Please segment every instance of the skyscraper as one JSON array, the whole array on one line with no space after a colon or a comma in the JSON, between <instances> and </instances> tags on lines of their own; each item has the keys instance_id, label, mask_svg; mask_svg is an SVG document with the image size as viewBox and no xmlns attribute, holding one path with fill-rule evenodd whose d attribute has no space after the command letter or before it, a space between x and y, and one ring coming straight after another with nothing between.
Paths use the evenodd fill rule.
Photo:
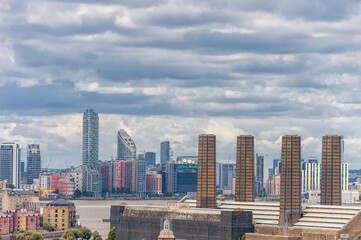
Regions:
<instances>
[{"instance_id":1,"label":"skyscraper","mask_svg":"<svg viewBox=\"0 0 361 240\"><path fill-rule=\"evenodd\" d=\"M281 166L282 170L281 179L280 209L280 215L279 224L289 223L291 226L297 221L300 216L301 210L301 141L300 136L292 135L282 136L282 149Z\"/></svg>"},{"instance_id":2,"label":"skyscraper","mask_svg":"<svg viewBox=\"0 0 361 240\"><path fill-rule=\"evenodd\" d=\"M146 152L145 155L145 159L147 166L155 166L156 164L156 153L154 152Z\"/></svg>"},{"instance_id":3,"label":"skyscraper","mask_svg":"<svg viewBox=\"0 0 361 240\"><path fill-rule=\"evenodd\" d=\"M121 129L118 131L117 138L117 159L120 160L131 161L135 161L136 159L136 147L134 142L132 139L125 130Z\"/></svg>"},{"instance_id":4,"label":"skyscraper","mask_svg":"<svg viewBox=\"0 0 361 240\"><path fill-rule=\"evenodd\" d=\"M216 171L217 178L217 182L216 184L222 189L232 189L232 182L234 177L235 179L236 175L236 164L222 163L218 162L217 164L216 162L216 167L217 173Z\"/></svg>"},{"instance_id":5,"label":"skyscraper","mask_svg":"<svg viewBox=\"0 0 361 240\"><path fill-rule=\"evenodd\" d=\"M237 148L236 171L236 177L235 200L238 201L249 202L253 202L255 197L254 190L255 190L254 183L254 137L249 135L241 135L237 137Z\"/></svg>"},{"instance_id":6,"label":"skyscraper","mask_svg":"<svg viewBox=\"0 0 361 240\"><path fill-rule=\"evenodd\" d=\"M98 161L99 136L99 122L98 113L96 113L94 109L86 109L86 110L83 115L83 133L82 156L82 163L83 165L87 165L96 164Z\"/></svg>"},{"instance_id":7,"label":"skyscraper","mask_svg":"<svg viewBox=\"0 0 361 240\"><path fill-rule=\"evenodd\" d=\"M259 156L257 153L256 155L256 162L255 181L255 195L258 197L262 195L264 187L264 156Z\"/></svg>"},{"instance_id":8,"label":"skyscraper","mask_svg":"<svg viewBox=\"0 0 361 240\"><path fill-rule=\"evenodd\" d=\"M163 141L165 142L161 142L160 153L160 163L164 163L169 162L170 158L170 142L168 141Z\"/></svg>"},{"instance_id":9,"label":"skyscraper","mask_svg":"<svg viewBox=\"0 0 361 240\"><path fill-rule=\"evenodd\" d=\"M20 175L21 151L18 144L12 143L3 143L1 144L0 145L0 180L8 180L8 183L12 184L19 189L20 185Z\"/></svg>"},{"instance_id":10,"label":"skyscraper","mask_svg":"<svg viewBox=\"0 0 361 240\"><path fill-rule=\"evenodd\" d=\"M203 134L199 136L198 153L198 164L197 187L197 208L216 208L216 136L212 134Z\"/></svg>"},{"instance_id":11,"label":"skyscraper","mask_svg":"<svg viewBox=\"0 0 361 240\"><path fill-rule=\"evenodd\" d=\"M322 158L321 191L321 205L342 205L341 192L341 167L342 151L341 146L343 137L338 135L324 135L322 143Z\"/></svg>"},{"instance_id":12,"label":"skyscraper","mask_svg":"<svg viewBox=\"0 0 361 240\"><path fill-rule=\"evenodd\" d=\"M83 133L82 156L82 162L83 182L82 180L83 187L83 191L88 191L90 192L97 191L93 194L97 195L101 193L101 178L97 170L98 157L99 139L99 122L98 113L96 113L94 109L87 109L83 114Z\"/></svg>"},{"instance_id":13,"label":"skyscraper","mask_svg":"<svg viewBox=\"0 0 361 240\"><path fill-rule=\"evenodd\" d=\"M33 180L39 178L39 175L41 171L41 161L40 148L39 144L30 144L28 145L27 154L27 184L33 184Z\"/></svg>"}]
</instances>

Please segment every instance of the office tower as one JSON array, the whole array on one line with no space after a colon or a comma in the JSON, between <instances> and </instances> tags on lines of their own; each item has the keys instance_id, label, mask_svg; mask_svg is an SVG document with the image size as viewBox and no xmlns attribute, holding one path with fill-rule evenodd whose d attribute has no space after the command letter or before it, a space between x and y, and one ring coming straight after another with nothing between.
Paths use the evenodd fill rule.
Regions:
<instances>
[{"instance_id":1,"label":"office tower","mask_svg":"<svg viewBox=\"0 0 361 240\"><path fill-rule=\"evenodd\" d=\"M162 184L164 184L162 191L172 193L186 194L189 192L197 192L197 177L198 167L197 163L193 161L189 162L183 162L179 162L162 164L159 173L162 173Z\"/></svg>"},{"instance_id":2,"label":"office tower","mask_svg":"<svg viewBox=\"0 0 361 240\"><path fill-rule=\"evenodd\" d=\"M258 156L258 154L256 154L256 162L255 181L255 195L258 197L262 197L264 186L264 157L262 156Z\"/></svg>"},{"instance_id":3,"label":"office tower","mask_svg":"<svg viewBox=\"0 0 361 240\"><path fill-rule=\"evenodd\" d=\"M145 197L146 193L146 165L145 161L139 160L138 159L137 177L138 175L137 184L138 184L137 188L137 192L139 197Z\"/></svg>"},{"instance_id":4,"label":"office tower","mask_svg":"<svg viewBox=\"0 0 361 240\"><path fill-rule=\"evenodd\" d=\"M220 162L216 163L216 184L219 188L224 189L232 189L232 179L236 177L236 166L235 164L223 163L218 163Z\"/></svg>"},{"instance_id":5,"label":"office tower","mask_svg":"<svg viewBox=\"0 0 361 240\"><path fill-rule=\"evenodd\" d=\"M341 192L341 157L342 153L341 148L342 136L336 135L324 135L322 142L322 160L321 191L321 205L342 205Z\"/></svg>"},{"instance_id":6,"label":"office tower","mask_svg":"<svg viewBox=\"0 0 361 240\"><path fill-rule=\"evenodd\" d=\"M255 190L254 183L254 137L249 135L241 135L237 137L237 145L236 168L236 177L235 200L237 201L250 202L254 202L255 195L254 190Z\"/></svg>"},{"instance_id":7,"label":"office tower","mask_svg":"<svg viewBox=\"0 0 361 240\"><path fill-rule=\"evenodd\" d=\"M27 154L27 184L33 184L33 179L38 179L41 171L41 161L40 148L39 144L30 144L28 145Z\"/></svg>"},{"instance_id":8,"label":"office tower","mask_svg":"<svg viewBox=\"0 0 361 240\"><path fill-rule=\"evenodd\" d=\"M301 210L301 141L300 136L292 135L282 136L282 155L281 159L282 165L281 184L280 203L280 216L279 223L283 224L287 223L292 226L296 222L300 216Z\"/></svg>"},{"instance_id":9,"label":"office tower","mask_svg":"<svg viewBox=\"0 0 361 240\"><path fill-rule=\"evenodd\" d=\"M278 173L280 173L280 166L281 160L279 159L273 159L273 171L272 171L274 176L275 174L276 176L276 170L278 167Z\"/></svg>"},{"instance_id":10,"label":"office tower","mask_svg":"<svg viewBox=\"0 0 361 240\"><path fill-rule=\"evenodd\" d=\"M343 191L347 191L349 190L348 186L349 180L348 182L349 176L349 164L343 163L342 162L341 169L342 167L341 173L342 175L341 180L342 184L340 185L342 185L342 189Z\"/></svg>"},{"instance_id":11,"label":"office tower","mask_svg":"<svg viewBox=\"0 0 361 240\"><path fill-rule=\"evenodd\" d=\"M145 155L145 161L148 167L149 166L155 166L156 164L156 153L154 152L146 152Z\"/></svg>"},{"instance_id":12,"label":"office tower","mask_svg":"<svg viewBox=\"0 0 361 240\"><path fill-rule=\"evenodd\" d=\"M25 162L21 161L21 173L24 173L25 171Z\"/></svg>"},{"instance_id":13,"label":"office tower","mask_svg":"<svg viewBox=\"0 0 361 240\"><path fill-rule=\"evenodd\" d=\"M99 191L99 177L96 172L96 166L98 162L99 135L99 122L98 113L96 113L94 109L86 109L83 115L83 132L82 155L82 161L83 183L82 181L83 187L83 191L87 191L91 192L94 190ZM94 193L99 194L100 192Z\"/></svg>"},{"instance_id":14,"label":"office tower","mask_svg":"<svg viewBox=\"0 0 361 240\"><path fill-rule=\"evenodd\" d=\"M165 142L161 142L160 153L160 163L164 163L169 162L170 158L170 142L168 141L163 141Z\"/></svg>"},{"instance_id":15,"label":"office tower","mask_svg":"<svg viewBox=\"0 0 361 240\"><path fill-rule=\"evenodd\" d=\"M121 129L118 131L117 138L117 158L118 160L131 161L135 161L136 159L136 147L134 142L132 139L125 130Z\"/></svg>"},{"instance_id":16,"label":"office tower","mask_svg":"<svg viewBox=\"0 0 361 240\"><path fill-rule=\"evenodd\" d=\"M301 178L302 186L302 193L306 193L312 191L320 191L321 181L321 164L318 163L314 161L310 161L312 162L305 162L302 172Z\"/></svg>"},{"instance_id":17,"label":"office tower","mask_svg":"<svg viewBox=\"0 0 361 240\"><path fill-rule=\"evenodd\" d=\"M86 109L86 110L83 114L83 134L82 157L82 165L96 164L98 161L99 136L99 122L98 113L96 113L94 109Z\"/></svg>"},{"instance_id":18,"label":"office tower","mask_svg":"<svg viewBox=\"0 0 361 240\"><path fill-rule=\"evenodd\" d=\"M21 151L18 144L12 143L4 143L0 144L0 180L7 180L9 184L11 184L18 188L20 187L20 175Z\"/></svg>"},{"instance_id":19,"label":"office tower","mask_svg":"<svg viewBox=\"0 0 361 240\"><path fill-rule=\"evenodd\" d=\"M199 136L198 153L198 165L197 188L197 208L216 208L216 136L212 134L203 134Z\"/></svg>"}]
</instances>

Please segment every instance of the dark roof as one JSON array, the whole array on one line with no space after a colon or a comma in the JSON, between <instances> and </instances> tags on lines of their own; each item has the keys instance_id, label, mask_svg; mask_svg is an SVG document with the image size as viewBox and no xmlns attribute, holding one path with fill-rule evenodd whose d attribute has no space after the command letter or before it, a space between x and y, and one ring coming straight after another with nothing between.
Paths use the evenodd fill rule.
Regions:
<instances>
[{"instance_id":1,"label":"dark roof","mask_svg":"<svg viewBox=\"0 0 361 240\"><path fill-rule=\"evenodd\" d=\"M35 191L34 190L30 190L16 189L3 189L0 193L2 193L6 191L8 195L14 195L12 196L16 195L18 196L21 195L35 195Z\"/></svg>"},{"instance_id":2,"label":"dark roof","mask_svg":"<svg viewBox=\"0 0 361 240\"><path fill-rule=\"evenodd\" d=\"M70 206L74 206L74 203L71 202L63 199L58 199L56 200L51 202L46 205L48 206L52 206L56 207L61 206L65 206L69 207Z\"/></svg>"}]
</instances>

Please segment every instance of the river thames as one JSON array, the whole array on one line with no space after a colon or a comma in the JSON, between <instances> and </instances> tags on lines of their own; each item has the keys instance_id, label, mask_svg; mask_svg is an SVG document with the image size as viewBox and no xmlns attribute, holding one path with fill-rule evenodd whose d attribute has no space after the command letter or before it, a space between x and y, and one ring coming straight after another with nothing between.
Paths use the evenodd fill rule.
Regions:
<instances>
[{"instance_id":1,"label":"river thames","mask_svg":"<svg viewBox=\"0 0 361 240\"><path fill-rule=\"evenodd\" d=\"M168 201L166 200L74 200L73 202L76 206L77 214L80 218L80 225L88 227L92 231L98 231L101 235L104 240L106 238L110 229L110 222L102 222L102 219L110 219L110 209L111 205L118 205L122 203L125 203L129 205L166 205Z\"/></svg>"}]
</instances>

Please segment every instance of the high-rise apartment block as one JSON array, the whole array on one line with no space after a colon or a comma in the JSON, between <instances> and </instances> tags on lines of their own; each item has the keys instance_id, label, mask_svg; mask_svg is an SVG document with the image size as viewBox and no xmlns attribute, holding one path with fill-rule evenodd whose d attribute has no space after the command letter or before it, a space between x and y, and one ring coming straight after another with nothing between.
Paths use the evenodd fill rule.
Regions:
<instances>
[{"instance_id":1,"label":"high-rise apartment block","mask_svg":"<svg viewBox=\"0 0 361 240\"><path fill-rule=\"evenodd\" d=\"M255 194L257 197L262 195L264 187L264 156L259 156L257 153L255 159L256 160L255 179Z\"/></svg>"},{"instance_id":2,"label":"high-rise apartment block","mask_svg":"<svg viewBox=\"0 0 361 240\"><path fill-rule=\"evenodd\" d=\"M136 159L136 147L134 142L132 139L125 130L121 129L118 131L117 138L117 158L118 160L131 161L135 161Z\"/></svg>"},{"instance_id":3,"label":"high-rise apartment block","mask_svg":"<svg viewBox=\"0 0 361 240\"><path fill-rule=\"evenodd\" d=\"M163 141L165 142L161 142L160 149L160 163L164 163L169 162L170 158L170 142L168 141Z\"/></svg>"},{"instance_id":4,"label":"high-rise apartment block","mask_svg":"<svg viewBox=\"0 0 361 240\"><path fill-rule=\"evenodd\" d=\"M254 137L249 135L242 135L237 137L237 148L236 171L236 177L235 200L238 201L249 202L253 202L255 197L254 190L255 190L254 183Z\"/></svg>"},{"instance_id":5,"label":"high-rise apartment block","mask_svg":"<svg viewBox=\"0 0 361 240\"><path fill-rule=\"evenodd\" d=\"M14 143L4 143L0 144L0 180L7 180L9 184L11 184L18 188L20 187L20 173L21 157L19 145Z\"/></svg>"},{"instance_id":6,"label":"high-rise apartment block","mask_svg":"<svg viewBox=\"0 0 361 240\"><path fill-rule=\"evenodd\" d=\"M349 190L348 186L349 180L349 164L345 163L342 163L341 168L341 185L342 191L347 191Z\"/></svg>"},{"instance_id":7,"label":"high-rise apartment block","mask_svg":"<svg viewBox=\"0 0 361 240\"><path fill-rule=\"evenodd\" d=\"M39 179L39 175L41 172L41 161L40 148L39 144L30 144L28 145L27 154L27 184L33 184L33 180L35 179Z\"/></svg>"},{"instance_id":8,"label":"high-rise apartment block","mask_svg":"<svg viewBox=\"0 0 361 240\"><path fill-rule=\"evenodd\" d=\"M321 205L342 205L341 192L341 174L342 144L343 137L338 135L324 135L322 141L322 165L321 188Z\"/></svg>"},{"instance_id":9,"label":"high-rise apartment block","mask_svg":"<svg viewBox=\"0 0 361 240\"><path fill-rule=\"evenodd\" d=\"M198 165L197 188L197 208L216 208L216 136L212 134L203 134L199 136L198 151Z\"/></svg>"},{"instance_id":10,"label":"high-rise apartment block","mask_svg":"<svg viewBox=\"0 0 361 240\"><path fill-rule=\"evenodd\" d=\"M301 141L300 136L292 135L282 136L282 155L281 160L282 164L281 166L282 170L281 179L280 206L280 214L279 223L283 224L287 223L292 226L296 222L300 216L301 210Z\"/></svg>"}]
</instances>

